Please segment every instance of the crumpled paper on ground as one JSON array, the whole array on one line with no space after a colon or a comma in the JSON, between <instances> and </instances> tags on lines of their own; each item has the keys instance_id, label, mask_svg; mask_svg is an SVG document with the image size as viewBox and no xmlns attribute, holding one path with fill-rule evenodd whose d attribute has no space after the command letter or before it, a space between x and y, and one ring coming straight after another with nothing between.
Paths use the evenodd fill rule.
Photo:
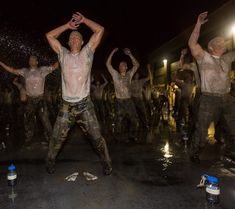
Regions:
<instances>
[{"instance_id":1,"label":"crumpled paper on ground","mask_svg":"<svg viewBox=\"0 0 235 209\"><path fill-rule=\"evenodd\" d=\"M65 178L67 181L75 181L79 174L80 173L76 172L70 175Z\"/></svg>"},{"instance_id":2,"label":"crumpled paper on ground","mask_svg":"<svg viewBox=\"0 0 235 209\"><path fill-rule=\"evenodd\" d=\"M83 172L83 174L87 181L93 181L98 179L98 177L88 172Z\"/></svg>"}]
</instances>

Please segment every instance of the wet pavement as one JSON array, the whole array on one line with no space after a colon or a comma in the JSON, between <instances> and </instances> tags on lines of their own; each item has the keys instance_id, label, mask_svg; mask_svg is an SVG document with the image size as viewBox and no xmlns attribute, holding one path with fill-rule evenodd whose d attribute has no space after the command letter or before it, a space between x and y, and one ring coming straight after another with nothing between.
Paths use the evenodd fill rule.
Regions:
<instances>
[{"instance_id":1,"label":"wet pavement","mask_svg":"<svg viewBox=\"0 0 235 209\"><path fill-rule=\"evenodd\" d=\"M118 142L108 140L108 145L113 163L113 172L111 176L104 176L98 158L94 153L90 145L84 137L77 129L73 130L70 136L58 158L56 165L56 173L51 175L46 173L44 165L44 160L47 150L47 145L35 141L31 149L22 147L16 151L6 152L0 152L0 209L6 209L10 208L15 209L157 209L197 209L212 208L231 209L235 209L235 174L220 164L219 157L220 159L221 146L216 144L212 145L208 145L202 155L202 162L198 165L193 164L189 161L188 152L188 148L181 142L177 133L170 130L168 126L162 126L160 130L153 131L139 141L130 143ZM196 189L201 177L204 173L219 177L221 190L220 203L216 205L208 205L206 201L204 189ZM15 164L18 176L18 181L16 186L12 187L8 186L6 178L7 172L7 166L12 162ZM98 177L98 179L89 182L82 173L87 172ZM68 181L64 178L76 172L79 172L75 181ZM109 139L113 137L109 133Z\"/></svg>"}]
</instances>

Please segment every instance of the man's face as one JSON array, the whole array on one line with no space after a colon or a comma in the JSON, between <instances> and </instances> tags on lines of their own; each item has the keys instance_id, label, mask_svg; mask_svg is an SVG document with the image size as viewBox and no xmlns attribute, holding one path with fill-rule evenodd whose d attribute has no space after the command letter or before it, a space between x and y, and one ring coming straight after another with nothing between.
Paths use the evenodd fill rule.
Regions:
<instances>
[{"instance_id":1,"label":"man's face","mask_svg":"<svg viewBox=\"0 0 235 209\"><path fill-rule=\"evenodd\" d=\"M37 67L38 64L38 60L36 56L30 56L29 61L29 66L32 67Z\"/></svg>"},{"instance_id":2,"label":"man's face","mask_svg":"<svg viewBox=\"0 0 235 209\"><path fill-rule=\"evenodd\" d=\"M127 63L125 62L120 62L119 67L119 72L122 73L126 73L127 69Z\"/></svg>"},{"instance_id":3,"label":"man's face","mask_svg":"<svg viewBox=\"0 0 235 209\"><path fill-rule=\"evenodd\" d=\"M212 52L217 55L221 55L225 53L226 51L226 44L224 38L220 37L216 37L218 38L213 39L211 45L210 45L212 49Z\"/></svg>"},{"instance_id":4,"label":"man's face","mask_svg":"<svg viewBox=\"0 0 235 209\"><path fill-rule=\"evenodd\" d=\"M69 44L70 48L81 48L82 44L83 44L83 40L81 34L79 32L75 31L71 32L69 39Z\"/></svg>"}]
</instances>

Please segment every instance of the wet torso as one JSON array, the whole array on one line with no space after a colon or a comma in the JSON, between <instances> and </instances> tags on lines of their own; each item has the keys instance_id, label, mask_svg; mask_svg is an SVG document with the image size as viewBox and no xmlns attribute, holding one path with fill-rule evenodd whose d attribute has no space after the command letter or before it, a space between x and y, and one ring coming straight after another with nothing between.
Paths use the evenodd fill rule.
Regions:
<instances>
[{"instance_id":1,"label":"wet torso","mask_svg":"<svg viewBox=\"0 0 235 209\"><path fill-rule=\"evenodd\" d=\"M66 48L62 47L61 48L59 55L59 60L61 65L62 73L62 96L65 101L72 102L77 102L88 96L90 93L90 75L93 59L93 53L88 44L87 45L83 47L81 51L79 53L75 54L70 53Z\"/></svg>"},{"instance_id":2,"label":"wet torso","mask_svg":"<svg viewBox=\"0 0 235 209\"><path fill-rule=\"evenodd\" d=\"M204 56L201 60L197 60L200 72L201 78L201 89L202 93L205 92L210 93L225 94L229 93L230 89L230 83L231 85L229 74L231 68L231 64L233 61L235 57L235 53L234 52L230 52L224 55L219 58L213 56L206 52Z\"/></svg>"},{"instance_id":3,"label":"wet torso","mask_svg":"<svg viewBox=\"0 0 235 209\"><path fill-rule=\"evenodd\" d=\"M45 67L39 67L35 69L32 69L24 68L20 70L19 69L19 74L25 78L25 88L27 96L34 97L42 96L44 93L45 78L51 71L52 73L52 67L47 67L43 66Z\"/></svg>"}]
</instances>

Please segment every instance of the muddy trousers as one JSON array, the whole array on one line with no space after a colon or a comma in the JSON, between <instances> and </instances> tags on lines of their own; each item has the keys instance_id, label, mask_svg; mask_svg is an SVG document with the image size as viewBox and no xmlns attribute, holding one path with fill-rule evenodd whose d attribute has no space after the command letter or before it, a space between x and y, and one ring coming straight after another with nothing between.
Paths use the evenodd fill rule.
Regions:
<instances>
[{"instance_id":1,"label":"muddy trousers","mask_svg":"<svg viewBox=\"0 0 235 209\"><path fill-rule=\"evenodd\" d=\"M95 99L94 103L95 105L95 110L97 118L99 122L103 122L104 124L105 120L105 116L103 100L101 99Z\"/></svg>"},{"instance_id":2,"label":"muddy trousers","mask_svg":"<svg viewBox=\"0 0 235 209\"><path fill-rule=\"evenodd\" d=\"M200 102L199 106L198 115L196 123L196 128L192 138L191 149L191 156L199 156L201 149L205 146L208 133L208 129L211 122L213 121L216 123L222 116L224 119L225 125L227 129L229 136L225 142L226 147L225 154L235 159L235 102L235 97L228 94L221 96L208 95L202 94L200 98Z\"/></svg>"},{"instance_id":3,"label":"muddy trousers","mask_svg":"<svg viewBox=\"0 0 235 209\"><path fill-rule=\"evenodd\" d=\"M149 120L148 120L146 107L143 99L142 98L132 97L136 110L137 114L138 114L140 119L142 123L145 128L148 127L149 127Z\"/></svg>"},{"instance_id":4,"label":"muddy trousers","mask_svg":"<svg viewBox=\"0 0 235 209\"><path fill-rule=\"evenodd\" d=\"M77 123L81 128L85 135L89 138L94 149L101 159L101 163L111 163L111 161L105 139L101 135L98 121L96 117L92 101L91 101L90 97L86 97L81 101L76 103L72 103L64 101L63 100L54 126L53 131L52 137L50 141L48 154L47 159L54 162L63 144L67 137L69 130Z\"/></svg>"},{"instance_id":5,"label":"muddy trousers","mask_svg":"<svg viewBox=\"0 0 235 209\"><path fill-rule=\"evenodd\" d=\"M29 142L32 140L34 133L36 121L36 115L38 116L41 121L42 124L44 129L44 135L47 141L49 141L50 138L52 133L52 126L50 122L47 108L43 99L43 97L39 97L35 98L28 97L27 100L25 107L24 121L25 129L25 135L26 137L25 142Z\"/></svg>"},{"instance_id":6,"label":"muddy trousers","mask_svg":"<svg viewBox=\"0 0 235 209\"><path fill-rule=\"evenodd\" d=\"M130 126L128 130L129 130L130 137L137 137L137 133L139 126L139 122L135 107L133 102L131 98L129 99L116 99L116 104L115 102L116 108L116 118L115 122L116 126L116 130L117 134L123 133L122 132L122 128L123 120L127 115L130 122Z\"/></svg>"}]
</instances>

